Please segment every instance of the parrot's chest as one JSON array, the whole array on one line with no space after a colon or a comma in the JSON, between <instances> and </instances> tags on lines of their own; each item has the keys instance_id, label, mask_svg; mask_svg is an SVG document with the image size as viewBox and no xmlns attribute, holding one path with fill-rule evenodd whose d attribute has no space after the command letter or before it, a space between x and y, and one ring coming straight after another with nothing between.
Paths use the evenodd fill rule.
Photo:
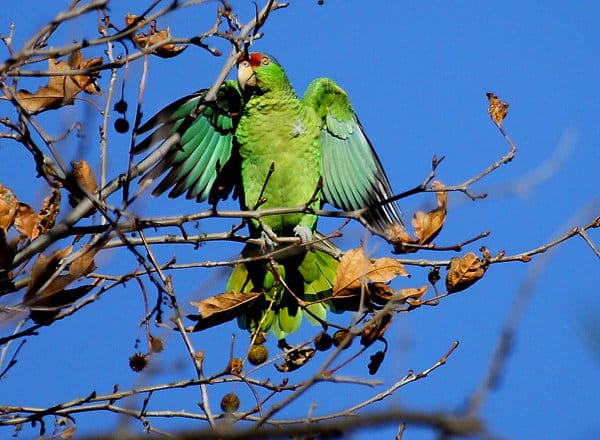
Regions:
<instances>
[{"instance_id":1,"label":"parrot's chest","mask_svg":"<svg viewBox=\"0 0 600 440\"><path fill-rule=\"evenodd\" d=\"M319 139L319 131L318 126L311 116L301 108L300 102L272 105L257 104L247 105L245 113L240 120L236 134L242 166L242 184L247 208L252 209L261 201L260 208L271 208L300 206L309 202L316 192L321 173ZM297 223L297 219L289 215L277 220L283 223Z\"/></svg>"},{"instance_id":2,"label":"parrot's chest","mask_svg":"<svg viewBox=\"0 0 600 440\"><path fill-rule=\"evenodd\" d=\"M288 166L294 166L296 170L300 168L320 169L320 150L318 146L319 134L316 121L312 120L311 115L303 110L300 103L296 101L296 103L247 106L247 112L242 116L236 133L242 162L255 168L268 169L273 165Z\"/></svg>"}]
</instances>

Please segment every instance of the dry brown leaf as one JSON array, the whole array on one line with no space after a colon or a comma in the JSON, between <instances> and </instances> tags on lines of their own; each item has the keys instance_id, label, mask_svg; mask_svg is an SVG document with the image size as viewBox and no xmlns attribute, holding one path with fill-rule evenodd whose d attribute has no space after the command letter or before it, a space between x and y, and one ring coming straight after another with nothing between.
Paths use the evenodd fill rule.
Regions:
<instances>
[{"instance_id":1,"label":"dry brown leaf","mask_svg":"<svg viewBox=\"0 0 600 440\"><path fill-rule=\"evenodd\" d=\"M72 250L72 246L68 246L67 248L54 252L50 257L46 257L44 254L40 254L33 265L30 274L30 279L27 290L24 296L24 301L30 301L34 296L39 296L43 295L43 292L38 293L39 288L43 286L47 282L57 269L60 262L64 257L70 254Z\"/></svg>"},{"instance_id":2,"label":"dry brown leaf","mask_svg":"<svg viewBox=\"0 0 600 440\"><path fill-rule=\"evenodd\" d=\"M74 438L74 435L76 431L76 425L71 425L63 430L63 431L59 433L61 440L70 440Z\"/></svg>"},{"instance_id":3,"label":"dry brown leaf","mask_svg":"<svg viewBox=\"0 0 600 440\"><path fill-rule=\"evenodd\" d=\"M387 257L371 260L365 256L363 248L359 247L351 250L345 253L340 260L334 281L333 290L333 297L346 296L355 296L360 293L362 286L368 283L387 283L399 276L409 276L403 265L396 260Z\"/></svg>"},{"instance_id":4,"label":"dry brown leaf","mask_svg":"<svg viewBox=\"0 0 600 440\"><path fill-rule=\"evenodd\" d=\"M58 108L63 105L65 76L50 76L47 86L40 86L34 94L26 90L20 90L15 94L22 107L30 113L34 114L49 109ZM48 60L48 71L55 71L68 69L69 67L66 63L52 59Z\"/></svg>"},{"instance_id":5,"label":"dry brown leaf","mask_svg":"<svg viewBox=\"0 0 600 440\"><path fill-rule=\"evenodd\" d=\"M376 282L369 285L369 295L371 300L375 303L380 305L384 305L394 298L397 292L392 288L388 284Z\"/></svg>"},{"instance_id":6,"label":"dry brown leaf","mask_svg":"<svg viewBox=\"0 0 600 440\"><path fill-rule=\"evenodd\" d=\"M98 285L98 281L89 285L84 285L71 289L67 289L61 290L50 296L44 296L38 299L37 298L29 304L30 310L30 317L36 324L49 325L56 317L60 313L60 309L74 303L87 294Z\"/></svg>"},{"instance_id":7,"label":"dry brown leaf","mask_svg":"<svg viewBox=\"0 0 600 440\"><path fill-rule=\"evenodd\" d=\"M46 110L59 108L66 105L72 104L77 94L83 90L87 93L92 94L100 94L100 90L96 82L99 72L95 71L87 75L53 75L49 77L48 84L39 88L34 94L26 90L19 90L16 94L17 99L23 108L31 114L35 114ZM48 70L52 72L58 72L66 70L81 70L102 65L103 59L102 57L95 58L87 60L83 60L80 52L76 51L71 54L68 62L51 59L48 60Z\"/></svg>"},{"instance_id":8,"label":"dry brown leaf","mask_svg":"<svg viewBox=\"0 0 600 440\"><path fill-rule=\"evenodd\" d=\"M360 342L365 348L369 346L376 340L381 338L384 334L388 327L390 326L393 315L390 313L386 313L376 318L371 320L365 324L361 331L361 335Z\"/></svg>"},{"instance_id":9,"label":"dry brown leaf","mask_svg":"<svg viewBox=\"0 0 600 440\"><path fill-rule=\"evenodd\" d=\"M148 33L143 33L133 34L131 38L136 45L141 49L149 47L171 39L170 29L156 29L156 21L153 21L150 26ZM167 43L153 51L152 53L163 58L171 58L180 54L187 46L176 45L173 43ZM135 14L127 14L125 17L125 22L128 27L139 19Z\"/></svg>"},{"instance_id":10,"label":"dry brown leaf","mask_svg":"<svg viewBox=\"0 0 600 440\"><path fill-rule=\"evenodd\" d=\"M86 190L91 193L97 192L98 188L97 182L96 180L91 167L88 162L84 160L76 161L71 163L73 168L72 175L79 187Z\"/></svg>"},{"instance_id":11,"label":"dry brown leaf","mask_svg":"<svg viewBox=\"0 0 600 440\"><path fill-rule=\"evenodd\" d=\"M97 182L91 167L88 162L84 160L71 162L72 170L67 179L66 186L70 193L68 197L69 204L73 207L76 207L84 197L83 189L89 193L95 193L98 189ZM95 210L91 209L85 216L90 216Z\"/></svg>"},{"instance_id":12,"label":"dry brown leaf","mask_svg":"<svg viewBox=\"0 0 600 440\"><path fill-rule=\"evenodd\" d=\"M87 275L96 269L94 258L97 253L100 249L100 247L92 247L86 244L82 249L82 255L80 256L70 263L69 268L69 278L73 281L83 276Z\"/></svg>"},{"instance_id":13,"label":"dry brown leaf","mask_svg":"<svg viewBox=\"0 0 600 440\"><path fill-rule=\"evenodd\" d=\"M73 89L73 96L82 90L89 94L101 94L101 90L96 82L96 78L100 75L97 71L87 75L76 75L67 77L66 88L73 87L68 83L71 79L75 86ZM77 50L70 55L68 62L70 68L78 70L84 70L102 65L103 58L101 57L84 60L79 50Z\"/></svg>"},{"instance_id":14,"label":"dry brown leaf","mask_svg":"<svg viewBox=\"0 0 600 440\"><path fill-rule=\"evenodd\" d=\"M288 351L284 355L284 363L274 365L280 372L290 372L296 370L306 364L315 354L316 350L312 348L299 348Z\"/></svg>"},{"instance_id":15,"label":"dry brown leaf","mask_svg":"<svg viewBox=\"0 0 600 440\"><path fill-rule=\"evenodd\" d=\"M52 193L46 197L42 203L41 210L39 214L33 210L30 206L24 203L20 203L14 221L14 226L21 234L26 236L32 240L36 238L54 226L55 221L60 209L61 196L59 189L52 189Z\"/></svg>"},{"instance_id":16,"label":"dry brown leaf","mask_svg":"<svg viewBox=\"0 0 600 440\"><path fill-rule=\"evenodd\" d=\"M196 302L191 302L192 305L198 308L199 315L188 315L188 318L193 319L198 321L196 325L188 329L188 331L197 331L212 327L223 323L242 315L255 300L262 295L262 293L248 292L250 293L228 292L218 294Z\"/></svg>"},{"instance_id":17,"label":"dry brown leaf","mask_svg":"<svg viewBox=\"0 0 600 440\"><path fill-rule=\"evenodd\" d=\"M359 247L348 251L341 257L334 280L333 291L333 296L335 296L346 290L353 290L360 289L362 284L362 280L369 266L369 260L364 254L363 248Z\"/></svg>"},{"instance_id":18,"label":"dry brown leaf","mask_svg":"<svg viewBox=\"0 0 600 440\"><path fill-rule=\"evenodd\" d=\"M451 259L450 268L448 271L446 278L446 288L449 293L459 292L467 288L483 277L484 274L488 266L487 262L480 259L471 251L462 257L456 257Z\"/></svg>"},{"instance_id":19,"label":"dry brown leaf","mask_svg":"<svg viewBox=\"0 0 600 440\"><path fill-rule=\"evenodd\" d=\"M384 257L373 260L370 264L367 275L370 282L388 283L389 282L398 276L410 276L404 267L404 266L395 259L387 257Z\"/></svg>"},{"instance_id":20,"label":"dry brown leaf","mask_svg":"<svg viewBox=\"0 0 600 440\"><path fill-rule=\"evenodd\" d=\"M18 210L19 202L12 190L0 184L0 227L5 233L11 225L12 225Z\"/></svg>"},{"instance_id":21,"label":"dry brown leaf","mask_svg":"<svg viewBox=\"0 0 600 440\"><path fill-rule=\"evenodd\" d=\"M391 300L396 301L399 303L407 303L411 305L417 305L428 290L428 286L426 285L419 288L404 288L397 291L383 283L373 283L369 285L369 292L371 300L375 303L381 305L385 305Z\"/></svg>"},{"instance_id":22,"label":"dry brown leaf","mask_svg":"<svg viewBox=\"0 0 600 440\"><path fill-rule=\"evenodd\" d=\"M489 103L488 112L491 118L498 127L501 127L502 123L508 112L508 108L509 106L508 102L502 101L493 93L489 91L486 95L488 99Z\"/></svg>"},{"instance_id":23,"label":"dry brown leaf","mask_svg":"<svg viewBox=\"0 0 600 440\"><path fill-rule=\"evenodd\" d=\"M419 240L410 236L410 235L403 226L397 223L393 223L387 227L386 232L386 237L389 242L394 245L394 253L399 254L413 253L417 251L417 248L410 246L405 246L408 244L417 244Z\"/></svg>"},{"instance_id":24,"label":"dry brown leaf","mask_svg":"<svg viewBox=\"0 0 600 440\"><path fill-rule=\"evenodd\" d=\"M96 286L96 282L90 285L79 286L72 289L65 288L81 277L86 275L95 269L94 257L100 248L83 247L88 250L69 264L69 272L64 275L57 275L40 291L41 287L47 283L57 270L62 259L71 253L72 245L62 250L57 251L49 257L42 254L39 255L31 270L28 288L23 299L31 310L30 316L33 321L39 324L47 324L53 320L62 307L69 305L85 295Z\"/></svg>"},{"instance_id":25,"label":"dry brown leaf","mask_svg":"<svg viewBox=\"0 0 600 440\"><path fill-rule=\"evenodd\" d=\"M55 221L60 211L61 193L57 188L53 188L51 194L45 198L42 204L40 212L40 220L38 226L38 234L42 234L46 232L55 225Z\"/></svg>"},{"instance_id":26,"label":"dry brown leaf","mask_svg":"<svg viewBox=\"0 0 600 440\"><path fill-rule=\"evenodd\" d=\"M421 303L421 298L424 296L428 289L427 284L419 288L404 288L399 290L398 295L399 299L408 303L411 305L417 305Z\"/></svg>"},{"instance_id":27,"label":"dry brown leaf","mask_svg":"<svg viewBox=\"0 0 600 440\"><path fill-rule=\"evenodd\" d=\"M30 206L24 203L19 203L17 214L14 221L14 225L20 234L27 236L29 239L33 240L39 236L39 229L38 227L42 218L38 213L33 210Z\"/></svg>"},{"instance_id":28,"label":"dry brown leaf","mask_svg":"<svg viewBox=\"0 0 600 440\"><path fill-rule=\"evenodd\" d=\"M415 234L418 239L419 244L428 244L432 242L434 238L438 235L442 228L446 219L447 209L447 192L443 191L439 191L436 193L437 203L437 207L429 212L417 211L414 215L412 222L414 228ZM438 181L432 182L432 187L436 189L445 187L442 183Z\"/></svg>"}]
</instances>

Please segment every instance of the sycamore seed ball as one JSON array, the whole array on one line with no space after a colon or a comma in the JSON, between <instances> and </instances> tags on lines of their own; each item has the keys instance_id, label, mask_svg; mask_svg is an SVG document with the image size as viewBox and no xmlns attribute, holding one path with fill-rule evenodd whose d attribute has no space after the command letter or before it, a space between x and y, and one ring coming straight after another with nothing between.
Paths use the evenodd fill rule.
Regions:
<instances>
[{"instance_id":1,"label":"sycamore seed ball","mask_svg":"<svg viewBox=\"0 0 600 440\"><path fill-rule=\"evenodd\" d=\"M269 354L267 348L263 345L253 345L250 349L248 355L248 359L251 364L255 365L259 365L263 363L267 360Z\"/></svg>"},{"instance_id":2,"label":"sycamore seed ball","mask_svg":"<svg viewBox=\"0 0 600 440\"><path fill-rule=\"evenodd\" d=\"M232 413L238 410L240 406L240 401L238 397L235 393L229 393L224 396L221 401L220 405L222 410L227 413Z\"/></svg>"}]
</instances>

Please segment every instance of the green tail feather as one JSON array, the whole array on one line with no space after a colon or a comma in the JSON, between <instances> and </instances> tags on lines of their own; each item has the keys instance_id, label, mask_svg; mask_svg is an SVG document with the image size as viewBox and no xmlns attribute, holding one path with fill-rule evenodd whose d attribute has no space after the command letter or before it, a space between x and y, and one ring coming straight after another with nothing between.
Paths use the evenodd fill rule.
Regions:
<instances>
[{"instance_id":1,"label":"green tail feather","mask_svg":"<svg viewBox=\"0 0 600 440\"><path fill-rule=\"evenodd\" d=\"M326 320L327 310L331 309L329 302L314 302L330 297L339 260L322 250L310 250L305 253L300 254L275 263L271 262L241 263L235 266L228 280L226 290L238 292L264 292L263 296L256 301L244 315L238 318L240 328L250 330L272 331L277 339L282 339L288 334L297 331L301 324L304 315L312 325L321 325L320 320ZM310 304L304 308L300 307L296 298L300 299ZM242 254L246 256L253 253L249 245ZM289 291L295 292L293 296Z\"/></svg>"}]
</instances>

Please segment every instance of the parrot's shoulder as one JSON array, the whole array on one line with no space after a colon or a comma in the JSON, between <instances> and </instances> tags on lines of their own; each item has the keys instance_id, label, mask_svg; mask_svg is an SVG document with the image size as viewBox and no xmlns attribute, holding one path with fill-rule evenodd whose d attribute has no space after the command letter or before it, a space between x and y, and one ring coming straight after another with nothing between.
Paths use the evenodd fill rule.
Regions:
<instances>
[{"instance_id":1,"label":"parrot's shoulder","mask_svg":"<svg viewBox=\"0 0 600 440\"><path fill-rule=\"evenodd\" d=\"M313 109L318 117L323 120L329 115L333 116L337 119L342 121L350 119L354 116L354 111L347 93L334 81L328 78L317 78L310 83L302 98L303 104Z\"/></svg>"}]
</instances>

